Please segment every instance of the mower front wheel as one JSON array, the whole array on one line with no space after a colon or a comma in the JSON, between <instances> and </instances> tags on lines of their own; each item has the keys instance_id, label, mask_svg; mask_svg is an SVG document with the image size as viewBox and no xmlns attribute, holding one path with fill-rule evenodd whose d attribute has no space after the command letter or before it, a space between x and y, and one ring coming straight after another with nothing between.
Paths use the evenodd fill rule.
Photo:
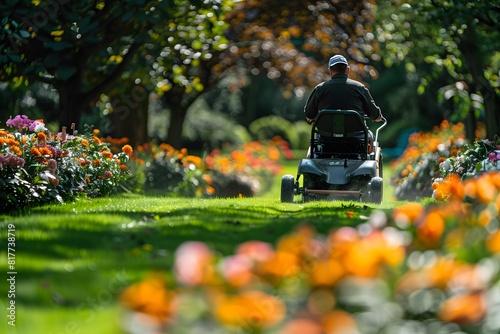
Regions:
<instances>
[{"instance_id":1,"label":"mower front wheel","mask_svg":"<svg viewBox=\"0 0 500 334\"><path fill-rule=\"evenodd\" d=\"M292 203L293 201L295 192L294 185L295 179L294 181L294 176L289 174L287 174L282 177L281 186L281 202Z\"/></svg>"}]
</instances>

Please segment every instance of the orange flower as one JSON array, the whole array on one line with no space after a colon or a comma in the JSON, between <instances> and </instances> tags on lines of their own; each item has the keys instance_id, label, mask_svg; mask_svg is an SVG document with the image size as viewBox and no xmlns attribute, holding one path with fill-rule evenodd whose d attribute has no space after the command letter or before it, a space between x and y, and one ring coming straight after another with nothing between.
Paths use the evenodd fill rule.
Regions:
<instances>
[{"instance_id":1,"label":"orange flower","mask_svg":"<svg viewBox=\"0 0 500 334\"><path fill-rule=\"evenodd\" d=\"M441 237L444 231L445 225L444 219L438 211L430 211L424 218L417 226L417 233L419 238L424 244L428 245L435 246Z\"/></svg>"},{"instance_id":2,"label":"orange flower","mask_svg":"<svg viewBox=\"0 0 500 334\"><path fill-rule=\"evenodd\" d=\"M471 180L470 182L475 182L477 187L477 198L481 204L482 203L487 204L493 201L496 197L498 193L498 190L492 182L491 183L490 176L494 173L487 173L489 174L484 174L480 177L476 179Z\"/></svg>"},{"instance_id":3,"label":"orange flower","mask_svg":"<svg viewBox=\"0 0 500 334\"><path fill-rule=\"evenodd\" d=\"M431 286L443 289L448 285L448 283L456 270L458 268L463 265L452 259L443 258L439 258L433 266L429 268L426 272L428 278Z\"/></svg>"},{"instance_id":4,"label":"orange flower","mask_svg":"<svg viewBox=\"0 0 500 334\"><path fill-rule=\"evenodd\" d=\"M209 195L214 195L216 192L215 188L211 186L207 186L206 189L206 193Z\"/></svg>"},{"instance_id":5,"label":"orange flower","mask_svg":"<svg viewBox=\"0 0 500 334\"><path fill-rule=\"evenodd\" d=\"M40 141L44 141L46 140L46 136L45 133L41 132L38 132L37 135L38 140Z\"/></svg>"},{"instance_id":6,"label":"orange flower","mask_svg":"<svg viewBox=\"0 0 500 334\"><path fill-rule=\"evenodd\" d=\"M312 268L310 269L309 278L310 284L313 286L332 287L345 275L345 271L339 261L335 259L327 259L312 263Z\"/></svg>"},{"instance_id":7,"label":"orange flower","mask_svg":"<svg viewBox=\"0 0 500 334\"><path fill-rule=\"evenodd\" d=\"M298 256L296 254L284 251L277 251L272 258L268 260L261 263L258 267L258 272L266 277L268 275L276 277L290 277L296 274L300 271L300 264Z\"/></svg>"},{"instance_id":8,"label":"orange flower","mask_svg":"<svg viewBox=\"0 0 500 334\"><path fill-rule=\"evenodd\" d=\"M232 297L223 297L217 303L215 310L215 316L221 323L247 329L259 329L272 327L280 322L284 318L286 311L284 303L278 298L267 294L263 292L250 290Z\"/></svg>"},{"instance_id":9,"label":"orange flower","mask_svg":"<svg viewBox=\"0 0 500 334\"><path fill-rule=\"evenodd\" d=\"M123 164L122 164L118 167L122 170L126 170L127 168L127 166Z\"/></svg>"},{"instance_id":10,"label":"orange flower","mask_svg":"<svg viewBox=\"0 0 500 334\"><path fill-rule=\"evenodd\" d=\"M12 146L8 148L15 154L19 156L22 156L23 153L21 149L17 146Z\"/></svg>"},{"instance_id":11,"label":"orange flower","mask_svg":"<svg viewBox=\"0 0 500 334\"><path fill-rule=\"evenodd\" d=\"M109 159L113 158L113 153L109 151L102 151L101 153L105 158Z\"/></svg>"},{"instance_id":12,"label":"orange flower","mask_svg":"<svg viewBox=\"0 0 500 334\"><path fill-rule=\"evenodd\" d=\"M160 146L160 149L168 153L168 156L172 156L175 151L175 150L171 145L164 143L163 142Z\"/></svg>"},{"instance_id":13,"label":"orange flower","mask_svg":"<svg viewBox=\"0 0 500 334\"><path fill-rule=\"evenodd\" d=\"M486 244L488 248L492 253L496 253L500 252L500 230L497 230L497 231L490 235L487 239Z\"/></svg>"},{"instance_id":14,"label":"orange flower","mask_svg":"<svg viewBox=\"0 0 500 334\"><path fill-rule=\"evenodd\" d=\"M279 160L280 156L280 153L278 149L274 146L269 146L268 149L268 155L269 159L276 161Z\"/></svg>"},{"instance_id":15,"label":"orange flower","mask_svg":"<svg viewBox=\"0 0 500 334\"><path fill-rule=\"evenodd\" d=\"M424 206L418 203L408 203L395 208L392 213L394 220L398 223L414 223L417 219L424 211Z\"/></svg>"},{"instance_id":16,"label":"orange flower","mask_svg":"<svg viewBox=\"0 0 500 334\"><path fill-rule=\"evenodd\" d=\"M86 139L82 139L81 142L83 146L88 147L90 145L88 141Z\"/></svg>"},{"instance_id":17,"label":"orange flower","mask_svg":"<svg viewBox=\"0 0 500 334\"><path fill-rule=\"evenodd\" d=\"M322 324L324 333L334 334L351 333L358 333L357 325L355 319L348 313L344 311L339 310L335 310L325 315L322 319Z\"/></svg>"},{"instance_id":18,"label":"orange flower","mask_svg":"<svg viewBox=\"0 0 500 334\"><path fill-rule=\"evenodd\" d=\"M204 174L203 173L202 178L207 184L212 184L213 182L213 181L212 177L208 174Z\"/></svg>"},{"instance_id":19,"label":"orange flower","mask_svg":"<svg viewBox=\"0 0 500 334\"><path fill-rule=\"evenodd\" d=\"M187 157L186 155L186 160L185 160L187 164L192 164L196 166L196 167L200 167L202 163L202 158L201 158L197 156L192 155L188 155Z\"/></svg>"},{"instance_id":20,"label":"orange flower","mask_svg":"<svg viewBox=\"0 0 500 334\"><path fill-rule=\"evenodd\" d=\"M472 293L467 293L454 296L444 302L438 315L441 320L445 322L454 322L461 325L474 324L480 322L486 314L486 305L485 296L480 292L474 292Z\"/></svg>"},{"instance_id":21,"label":"orange flower","mask_svg":"<svg viewBox=\"0 0 500 334\"><path fill-rule=\"evenodd\" d=\"M371 278L378 275L383 266L388 265L394 266L399 264L404 257L404 250L402 246L389 244L382 232L375 232L370 235L354 243L348 250L342 260L343 266L348 273L357 276Z\"/></svg>"},{"instance_id":22,"label":"orange flower","mask_svg":"<svg viewBox=\"0 0 500 334\"><path fill-rule=\"evenodd\" d=\"M34 147L31 148L31 153L36 156L41 156L42 154L38 148Z\"/></svg>"},{"instance_id":23,"label":"orange flower","mask_svg":"<svg viewBox=\"0 0 500 334\"><path fill-rule=\"evenodd\" d=\"M120 298L121 302L127 307L135 311L149 315L155 318L161 322L167 321L169 317L171 317L175 311L175 302L176 294L172 291L167 290L165 286L165 282L163 278L159 276L151 276L140 282L132 285L123 291Z\"/></svg>"},{"instance_id":24,"label":"orange flower","mask_svg":"<svg viewBox=\"0 0 500 334\"><path fill-rule=\"evenodd\" d=\"M236 163L245 164L248 162L248 158L247 157L243 152L239 151L232 151L230 154L231 159Z\"/></svg>"},{"instance_id":25,"label":"orange flower","mask_svg":"<svg viewBox=\"0 0 500 334\"><path fill-rule=\"evenodd\" d=\"M52 151L49 148L45 147L41 147L40 150L41 154L44 155L52 155Z\"/></svg>"},{"instance_id":26,"label":"orange flower","mask_svg":"<svg viewBox=\"0 0 500 334\"><path fill-rule=\"evenodd\" d=\"M93 142L97 144L101 144L101 141L98 137L94 136L93 137Z\"/></svg>"},{"instance_id":27,"label":"orange flower","mask_svg":"<svg viewBox=\"0 0 500 334\"><path fill-rule=\"evenodd\" d=\"M128 155L128 156L132 156L133 152L133 148L129 145L127 144L122 147L122 151Z\"/></svg>"}]
</instances>

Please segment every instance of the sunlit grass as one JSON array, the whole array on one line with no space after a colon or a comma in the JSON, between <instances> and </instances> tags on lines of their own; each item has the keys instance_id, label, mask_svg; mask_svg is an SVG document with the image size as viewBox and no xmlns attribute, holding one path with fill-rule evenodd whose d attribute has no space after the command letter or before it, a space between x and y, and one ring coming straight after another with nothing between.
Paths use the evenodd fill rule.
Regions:
<instances>
[{"instance_id":1,"label":"sunlit grass","mask_svg":"<svg viewBox=\"0 0 500 334\"><path fill-rule=\"evenodd\" d=\"M254 239L274 243L277 238L289 232L299 224L306 222L312 225L321 233L326 233L336 226L362 224L374 209L389 209L396 204L386 200L389 192L385 190L384 203L380 206L360 203L340 202L281 203L279 198L281 177L277 176L274 181L272 190L259 198L200 199L155 197L130 195L93 199L82 199L62 205L49 205L31 209L16 216L3 216L0 221L2 241L6 239L6 227L10 222L16 226L16 268L18 272L16 302L18 306L17 333L59 333L76 324L77 333L119 333L120 312L115 302L120 290L153 270L167 271L172 266L174 250L183 242L189 240L203 241L222 256L233 253L236 246L245 241ZM298 161L288 161L283 166L282 174L295 174ZM7 327L5 321L0 324L3 333ZM4 260L7 254L3 248L0 252ZM3 284L0 293L6 295L6 288ZM87 320L97 308L92 320ZM355 212L352 217L346 212ZM103 302L95 302L100 297Z\"/></svg>"}]
</instances>

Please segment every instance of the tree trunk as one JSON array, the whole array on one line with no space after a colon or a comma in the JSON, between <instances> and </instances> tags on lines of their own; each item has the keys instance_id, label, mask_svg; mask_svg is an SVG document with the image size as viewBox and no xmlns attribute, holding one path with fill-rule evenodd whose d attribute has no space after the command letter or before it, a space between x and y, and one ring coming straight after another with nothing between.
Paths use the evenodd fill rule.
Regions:
<instances>
[{"instance_id":1,"label":"tree trunk","mask_svg":"<svg viewBox=\"0 0 500 334\"><path fill-rule=\"evenodd\" d=\"M170 106L170 123L168 129L167 135L166 142L175 148L178 149L182 148L182 130L183 126L186 116L187 112L187 108L183 107L180 103L179 105Z\"/></svg>"},{"instance_id":2,"label":"tree trunk","mask_svg":"<svg viewBox=\"0 0 500 334\"><path fill-rule=\"evenodd\" d=\"M460 50L464 56L466 67L471 75L472 81L469 85L469 93L475 93L480 92L484 100L485 118L486 134L487 138L493 140L495 135L498 135L500 129L499 104L500 100L488 81L484 76L483 71L484 65L482 51L480 47L475 24L470 22L463 39L459 45ZM477 121L474 115L474 111L471 107L468 118L473 120L474 128L474 132L470 133L470 129L466 129L468 139L475 140L475 130L477 126Z\"/></svg>"},{"instance_id":3,"label":"tree trunk","mask_svg":"<svg viewBox=\"0 0 500 334\"><path fill-rule=\"evenodd\" d=\"M62 83L62 85L55 87L59 94L59 125L61 129L64 126L68 128L68 132L74 122L76 128L80 128L80 123L83 112L87 111L89 107L86 102L85 95L78 82L78 80L73 79Z\"/></svg>"},{"instance_id":4,"label":"tree trunk","mask_svg":"<svg viewBox=\"0 0 500 334\"><path fill-rule=\"evenodd\" d=\"M115 96L109 96L113 109L108 118L108 122L102 130L107 134L113 137L118 138L126 137L130 140L128 143L134 147L148 141L148 120L149 94L143 85L135 85L125 93Z\"/></svg>"},{"instance_id":5,"label":"tree trunk","mask_svg":"<svg viewBox=\"0 0 500 334\"><path fill-rule=\"evenodd\" d=\"M500 98L496 95L489 92L485 92L487 93L483 95L485 99L484 103L485 111L485 117L486 135L488 139L493 140L495 136L500 136Z\"/></svg>"}]
</instances>

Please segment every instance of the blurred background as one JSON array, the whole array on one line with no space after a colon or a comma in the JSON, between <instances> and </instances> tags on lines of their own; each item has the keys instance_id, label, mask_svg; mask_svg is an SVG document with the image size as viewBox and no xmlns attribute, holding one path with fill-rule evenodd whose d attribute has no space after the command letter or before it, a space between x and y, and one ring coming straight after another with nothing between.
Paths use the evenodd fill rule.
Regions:
<instances>
[{"instance_id":1,"label":"blurred background","mask_svg":"<svg viewBox=\"0 0 500 334\"><path fill-rule=\"evenodd\" d=\"M454 122L464 122L468 139L493 137L499 130L500 9L497 2L368 0L324 1L251 1L225 0L163 1L131 0L111 1L11 0L0 3L0 118L2 122L18 114L44 119L54 133L74 122L78 130L88 123L107 136L128 138L130 145L139 145L153 141L168 143L177 148L185 147L199 153L214 149L235 146L252 139L264 139L279 135L288 141L294 150L308 147L309 128L304 121L303 108L312 87L328 78L327 61L333 54L344 54L349 60L352 77L366 83L389 123L380 140L389 157L398 155L405 146L408 134L420 130L427 131L445 119Z\"/></svg>"}]
</instances>

